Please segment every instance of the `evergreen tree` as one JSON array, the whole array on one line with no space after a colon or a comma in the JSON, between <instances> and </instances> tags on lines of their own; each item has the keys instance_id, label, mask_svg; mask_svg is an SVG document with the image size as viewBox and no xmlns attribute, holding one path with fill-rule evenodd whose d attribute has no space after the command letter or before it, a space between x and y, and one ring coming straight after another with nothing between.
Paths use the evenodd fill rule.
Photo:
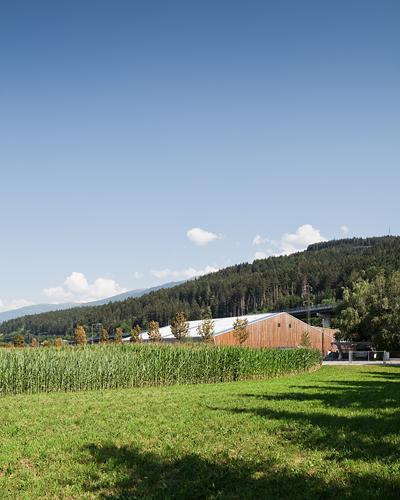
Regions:
<instances>
[{"instance_id":1,"label":"evergreen tree","mask_svg":"<svg viewBox=\"0 0 400 500\"><path fill-rule=\"evenodd\" d=\"M175 338L179 341L187 337L189 329L189 323L186 319L183 311L182 313L177 313L173 319L170 326L171 331Z\"/></svg>"},{"instance_id":2,"label":"evergreen tree","mask_svg":"<svg viewBox=\"0 0 400 500\"><path fill-rule=\"evenodd\" d=\"M250 330L249 332L246 328L248 324L248 320L246 319L241 319L237 318L237 320L233 323L234 333L234 337L240 346L247 340L250 335Z\"/></svg>"},{"instance_id":3,"label":"evergreen tree","mask_svg":"<svg viewBox=\"0 0 400 500\"><path fill-rule=\"evenodd\" d=\"M212 344L213 340L213 336L215 332L214 324L213 320L209 318L205 318L197 327L197 331L199 335L205 343L210 344Z\"/></svg>"},{"instance_id":4,"label":"evergreen tree","mask_svg":"<svg viewBox=\"0 0 400 500\"><path fill-rule=\"evenodd\" d=\"M162 338L159 329L159 323L156 321L151 321L149 325L148 333L149 341L157 343L161 342Z\"/></svg>"},{"instance_id":5,"label":"evergreen tree","mask_svg":"<svg viewBox=\"0 0 400 500\"><path fill-rule=\"evenodd\" d=\"M122 338L123 333L122 328L118 327L116 330L114 339L114 343L117 344L121 344L123 343Z\"/></svg>"},{"instance_id":6,"label":"evergreen tree","mask_svg":"<svg viewBox=\"0 0 400 500\"><path fill-rule=\"evenodd\" d=\"M73 336L75 344L78 345L85 345L87 344L86 333L83 327L83 326L78 325L74 333L74 336Z\"/></svg>"}]
</instances>

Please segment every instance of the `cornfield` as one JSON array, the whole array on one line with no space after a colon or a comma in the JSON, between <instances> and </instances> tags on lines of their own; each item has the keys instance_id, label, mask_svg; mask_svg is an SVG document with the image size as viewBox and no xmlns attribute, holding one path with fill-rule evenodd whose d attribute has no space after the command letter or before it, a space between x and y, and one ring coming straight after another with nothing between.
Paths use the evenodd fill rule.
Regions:
<instances>
[{"instance_id":1,"label":"cornfield","mask_svg":"<svg viewBox=\"0 0 400 500\"><path fill-rule=\"evenodd\" d=\"M285 350L258 348L260 349L226 346L222 347L161 345L99 345L70 348L30 349L1 349L0 354L0 395L49 392L93 390L184 384L213 383L275 377L306 372L321 367L319 351L306 349Z\"/></svg>"}]
</instances>

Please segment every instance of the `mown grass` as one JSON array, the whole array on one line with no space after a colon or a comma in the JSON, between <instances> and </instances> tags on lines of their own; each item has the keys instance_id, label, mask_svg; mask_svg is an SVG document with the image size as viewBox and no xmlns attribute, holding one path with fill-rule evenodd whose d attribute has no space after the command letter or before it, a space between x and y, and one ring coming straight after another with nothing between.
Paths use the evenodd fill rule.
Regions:
<instances>
[{"instance_id":1,"label":"mown grass","mask_svg":"<svg viewBox=\"0 0 400 500\"><path fill-rule=\"evenodd\" d=\"M113 344L70 348L16 349L0 351L0 395L14 394L109 389L180 384L214 383L272 377L308 372L321 366L320 354L317 350L304 349L286 350L261 348L257 349L228 346L182 345L117 345Z\"/></svg>"},{"instance_id":2,"label":"mown grass","mask_svg":"<svg viewBox=\"0 0 400 500\"><path fill-rule=\"evenodd\" d=\"M143 498L166 499L363 499L392 499L400 497L400 382L400 369L396 367L365 367L329 366L315 372L283 378L231 383L28 395L0 397L1 430L0 477L0 499L124 499Z\"/></svg>"}]
</instances>

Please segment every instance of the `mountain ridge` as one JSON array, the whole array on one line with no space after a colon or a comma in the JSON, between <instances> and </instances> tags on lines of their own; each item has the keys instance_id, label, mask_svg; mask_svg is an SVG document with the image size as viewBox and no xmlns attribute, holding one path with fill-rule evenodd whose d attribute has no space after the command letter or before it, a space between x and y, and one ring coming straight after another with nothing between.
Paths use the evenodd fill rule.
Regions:
<instances>
[{"instance_id":1,"label":"mountain ridge","mask_svg":"<svg viewBox=\"0 0 400 500\"><path fill-rule=\"evenodd\" d=\"M36 304L8 311L0 312L0 324L5 321L18 318L23 316L34 315L43 313L59 311L77 307L87 307L103 305L112 302L126 300L124 299L139 297L144 294L159 290L163 288L169 288L183 283L185 281L181 281L177 282L170 282L154 287L139 289L137 289L119 294L111 297L83 303L77 302L69 302L57 304Z\"/></svg>"}]
</instances>

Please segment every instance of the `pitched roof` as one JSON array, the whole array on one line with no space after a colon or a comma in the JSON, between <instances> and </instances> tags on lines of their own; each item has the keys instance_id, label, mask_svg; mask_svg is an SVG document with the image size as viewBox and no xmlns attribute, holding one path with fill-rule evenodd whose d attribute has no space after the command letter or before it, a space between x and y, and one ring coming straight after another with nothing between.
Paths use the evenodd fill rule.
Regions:
<instances>
[{"instance_id":1,"label":"pitched roof","mask_svg":"<svg viewBox=\"0 0 400 500\"><path fill-rule=\"evenodd\" d=\"M233 324L237 317L229 317L227 318L219 318L213 319L214 323L214 331L215 329L214 337L220 335L233 329ZM279 313L268 313L249 315L239 316L240 319L248 319L248 325L276 316L283 313L277 312ZM198 337L197 329L198 325L203 321L201 320L189 321L189 328L188 337ZM161 328L160 329L160 333L163 339L175 339L171 331L170 326L166 326ZM142 333L142 338L146 341L148 338L147 332Z\"/></svg>"}]
</instances>

